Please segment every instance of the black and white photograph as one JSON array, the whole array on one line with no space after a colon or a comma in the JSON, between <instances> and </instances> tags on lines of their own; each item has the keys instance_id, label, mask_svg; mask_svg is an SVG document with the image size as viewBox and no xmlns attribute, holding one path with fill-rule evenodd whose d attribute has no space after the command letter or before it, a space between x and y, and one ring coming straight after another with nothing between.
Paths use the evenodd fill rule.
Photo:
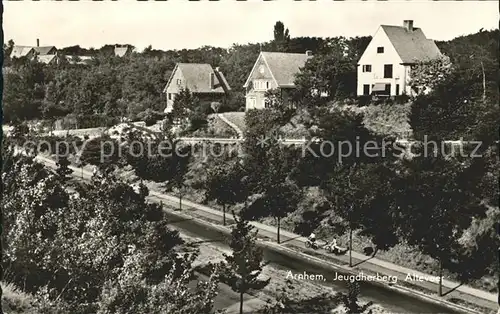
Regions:
<instances>
[{"instance_id":1,"label":"black and white photograph","mask_svg":"<svg viewBox=\"0 0 500 314\"><path fill-rule=\"evenodd\" d=\"M500 314L499 101L499 1L425 1L329 0L307 1L276 0L64 1L35 1L2 1L2 104L0 314L397 314L401 313Z\"/></svg>"}]
</instances>

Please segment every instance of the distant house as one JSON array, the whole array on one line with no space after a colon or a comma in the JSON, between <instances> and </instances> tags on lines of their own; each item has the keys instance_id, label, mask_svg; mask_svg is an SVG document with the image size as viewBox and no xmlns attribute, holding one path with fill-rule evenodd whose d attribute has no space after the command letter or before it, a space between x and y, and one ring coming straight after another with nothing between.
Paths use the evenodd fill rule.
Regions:
<instances>
[{"instance_id":1,"label":"distant house","mask_svg":"<svg viewBox=\"0 0 500 314\"><path fill-rule=\"evenodd\" d=\"M57 54L57 50L55 46L41 46L43 47L38 46L37 47L33 47L33 48L38 55L53 55Z\"/></svg>"},{"instance_id":2,"label":"distant house","mask_svg":"<svg viewBox=\"0 0 500 314\"><path fill-rule=\"evenodd\" d=\"M120 57L124 57L129 55L132 53L133 49L131 46L127 45L116 45L114 51L115 56Z\"/></svg>"},{"instance_id":3,"label":"distant house","mask_svg":"<svg viewBox=\"0 0 500 314\"><path fill-rule=\"evenodd\" d=\"M50 55L37 55L36 58L38 62L50 65L59 63L59 59L57 55L56 54L52 54Z\"/></svg>"},{"instance_id":4,"label":"distant house","mask_svg":"<svg viewBox=\"0 0 500 314\"><path fill-rule=\"evenodd\" d=\"M90 56L71 55L70 55L66 55L68 56L65 56L66 60L71 64L78 64L82 65L89 64L89 63L92 59L92 57Z\"/></svg>"},{"instance_id":5,"label":"distant house","mask_svg":"<svg viewBox=\"0 0 500 314\"><path fill-rule=\"evenodd\" d=\"M304 54L272 52L261 52L258 57L244 85L246 89L246 110L253 109L261 109L265 108L265 92L271 89L279 89L281 93L282 99L287 100L289 95L290 90L295 88L294 80L296 75L305 64L308 59L312 57L312 52L308 51Z\"/></svg>"},{"instance_id":6,"label":"distant house","mask_svg":"<svg viewBox=\"0 0 500 314\"><path fill-rule=\"evenodd\" d=\"M26 57L26 58L31 59L34 57L35 53L35 51L32 46L14 46L10 54L10 58L12 59Z\"/></svg>"},{"instance_id":7,"label":"distant house","mask_svg":"<svg viewBox=\"0 0 500 314\"><path fill-rule=\"evenodd\" d=\"M25 57L32 61L36 56L39 61L48 64L57 62L57 58L55 57L57 54L57 48L54 46L39 46L39 39L37 39L37 46L14 46L10 54L10 58L12 59Z\"/></svg>"},{"instance_id":8,"label":"distant house","mask_svg":"<svg viewBox=\"0 0 500 314\"><path fill-rule=\"evenodd\" d=\"M203 102L222 102L231 89L224 76L217 67L214 70L210 64L177 63L163 91L166 95L167 101L167 105L165 111L167 113L172 111L175 98L178 93L182 90L187 89L199 99Z\"/></svg>"},{"instance_id":9,"label":"distant house","mask_svg":"<svg viewBox=\"0 0 500 314\"><path fill-rule=\"evenodd\" d=\"M411 73L411 68L417 63L437 58L442 55L439 49L433 40L427 39L423 32L420 28L414 28L412 20L405 20L402 26L396 26L382 25L380 26L358 62L358 69L357 96L374 94L386 96L411 95L412 91L408 84Z\"/></svg>"}]
</instances>

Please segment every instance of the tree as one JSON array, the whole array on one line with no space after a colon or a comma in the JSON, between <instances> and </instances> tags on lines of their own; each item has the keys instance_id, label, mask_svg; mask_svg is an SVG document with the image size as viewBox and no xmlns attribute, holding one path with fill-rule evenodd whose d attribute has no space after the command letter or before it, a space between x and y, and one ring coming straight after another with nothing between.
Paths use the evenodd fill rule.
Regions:
<instances>
[{"instance_id":1,"label":"tree","mask_svg":"<svg viewBox=\"0 0 500 314\"><path fill-rule=\"evenodd\" d=\"M177 190L177 192L179 199L179 210L182 210L182 198L187 192L188 187L185 182L185 177L187 172L189 168L189 163L191 150L191 146L177 146L177 144L174 144L176 148L174 149L172 154L170 158L170 163L168 175L171 177L165 182L165 187L169 190L173 188Z\"/></svg>"},{"instance_id":2,"label":"tree","mask_svg":"<svg viewBox=\"0 0 500 314\"><path fill-rule=\"evenodd\" d=\"M358 304L358 296L360 292L360 287L359 282L355 281L353 282L348 282L347 286L348 286L348 294L339 294L339 298L340 297L347 311L346 313L349 314L363 313L374 303L370 301L366 304L362 306Z\"/></svg>"},{"instance_id":3,"label":"tree","mask_svg":"<svg viewBox=\"0 0 500 314\"><path fill-rule=\"evenodd\" d=\"M253 177L253 187L252 191L260 196L250 206L243 210L242 215L254 219L269 216L274 218L277 224L277 242L280 243L280 235L281 219L285 217L296 209L300 199L300 191L296 184L289 176L293 166L290 152L283 146L271 141L270 148L260 148L266 151L264 157L260 162L266 170L263 175L259 178L257 184L257 178Z\"/></svg>"},{"instance_id":4,"label":"tree","mask_svg":"<svg viewBox=\"0 0 500 314\"><path fill-rule=\"evenodd\" d=\"M294 93L294 100L306 107L313 107L318 104L324 104L331 100L341 98L352 97L356 92L356 62L346 53L347 47L345 43L339 43L332 46L327 53L319 54L308 60L305 65L296 76L295 84L298 87Z\"/></svg>"},{"instance_id":5,"label":"tree","mask_svg":"<svg viewBox=\"0 0 500 314\"><path fill-rule=\"evenodd\" d=\"M426 94L433 90L438 85L446 81L452 71L452 67L450 58L442 54L439 58L429 60L421 61L412 67L410 79L408 84L415 94L416 95Z\"/></svg>"},{"instance_id":6,"label":"tree","mask_svg":"<svg viewBox=\"0 0 500 314\"><path fill-rule=\"evenodd\" d=\"M454 269L459 261L460 249L459 240L464 230L469 227L474 217L484 217L486 209L482 203L482 199L469 187L480 180L484 172L477 168L470 160L455 157L451 159L439 154L435 156L419 156L403 163L404 168L399 179L394 181L397 192L395 199L399 214L395 217L397 225L401 228L402 235L407 242L420 248L423 252L438 260L439 295L442 295L442 274L443 268ZM427 228L416 228L423 225Z\"/></svg>"},{"instance_id":7,"label":"tree","mask_svg":"<svg viewBox=\"0 0 500 314\"><path fill-rule=\"evenodd\" d=\"M199 126L198 123L204 121L200 111L199 100L192 94L188 88L187 88L180 91L178 95L175 97L172 110L171 115L175 120L179 121L183 121L187 120L195 130ZM206 113L205 115L205 121L206 119Z\"/></svg>"},{"instance_id":8,"label":"tree","mask_svg":"<svg viewBox=\"0 0 500 314\"><path fill-rule=\"evenodd\" d=\"M68 159L67 156L59 156L56 164L57 166L56 172L60 179L64 182L69 179L68 178L68 174L69 175L74 171L68 167L71 164Z\"/></svg>"},{"instance_id":9,"label":"tree","mask_svg":"<svg viewBox=\"0 0 500 314\"><path fill-rule=\"evenodd\" d=\"M242 167L238 164L239 160L233 161L224 159L208 169L206 180L204 184L205 188L205 198L208 200L216 200L219 205L222 205L223 209L223 225L226 225L226 206L234 205L244 198L243 194L244 187L242 183L243 173Z\"/></svg>"},{"instance_id":10,"label":"tree","mask_svg":"<svg viewBox=\"0 0 500 314\"><path fill-rule=\"evenodd\" d=\"M275 49L280 52L287 52L288 44L290 40L290 37L289 30L284 28L286 27L284 25L281 21L277 21L274 27L274 41Z\"/></svg>"},{"instance_id":11,"label":"tree","mask_svg":"<svg viewBox=\"0 0 500 314\"><path fill-rule=\"evenodd\" d=\"M212 273L208 282L200 281L197 288L193 290L189 283L193 280L192 262L197 255L180 255L177 246L183 242L177 231L170 230L163 211L159 205L146 203L147 192L142 189L138 193L129 185L108 174L104 174L102 179L77 187L76 194L70 196L61 181L43 166L26 157L20 156L8 167L3 167L2 180L4 196L2 200L6 221L5 233L7 246L4 260L10 271L5 278L16 285L25 287L27 292L40 296L46 307L59 309L59 313L103 313L127 312L131 310L135 313L207 313L212 311L213 299L217 292L217 273Z\"/></svg>"},{"instance_id":12,"label":"tree","mask_svg":"<svg viewBox=\"0 0 500 314\"><path fill-rule=\"evenodd\" d=\"M225 279L234 291L240 294L240 314L243 314L243 298L244 294L251 290L258 290L262 289L269 283L270 279L262 280L258 278L261 273L265 263L263 263L263 250L257 246L256 239L257 231L253 232L254 227L242 218L238 218L233 214L236 225L232 228L230 247L232 251L232 255L225 254L225 260L226 270L224 274Z\"/></svg>"}]
</instances>

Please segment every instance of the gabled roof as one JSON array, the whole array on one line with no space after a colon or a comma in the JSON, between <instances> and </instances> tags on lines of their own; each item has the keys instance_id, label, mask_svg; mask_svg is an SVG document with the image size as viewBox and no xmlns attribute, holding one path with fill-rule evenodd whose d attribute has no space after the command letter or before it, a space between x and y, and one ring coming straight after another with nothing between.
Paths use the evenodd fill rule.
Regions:
<instances>
[{"instance_id":1,"label":"gabled roof","mask_svg":"<svg viewBox=\"0 0 500 314\"><path fill-rule=\"evenodd\" d=\"M56 57L56 55L38 55L37 58L38 62L48 64L53 61Z\"/></svg>"},{"instance_id":2,"label":"gabled roof","mask_svg":"<svg viewBox=\"0 0 500 314\"><path fill-rule=\"evenodd\" d=\"M421 28L415 28L411 31L406 30L406 28L401 26L381 25L381 27L384 31L393 45L402 60L403 63L416 63L416 62L434 59L440 56L441 52L433 40L427 39Z\"/></svg>"},{"instance_id":3,"label":"gabled roof","mask_svg":"<svg viewBox=\"0 0 500 314\"><path fill-rule=\"evenodd\" d=\"M54 46L45 46L41 47L33 47L34 50L40 55L48 55L51 50L57 48Z\"/></svg>"},{"instance_id":4,"label":"gabled roof","mask_svg":"<svg viewBox=\"0 0 500 314\"><path fill-rule=\"evenodd\" d=\"M283 87L294 87L295 76L305 64L309 57L305 54L293 53L269 52L261 52L244 86L246 87L251 76L259 59L262 58L266 64L278 86Z\"/></svg>"},{"instance_id":5,"label":"gabled roof","mask_svg":"<svg viewBox=\"0 0 500 314\"><path fill-rule=\"evenodd\" d=\"M14 46L11 52L10 57L11 58L19 58L27 56L33 49L33 47L29 46Z\"/></svg>"},{"instance_id":6,"label":"gabled roof","mask_svg":"<svg viewBox=\"0 0 500 314\"><path fill-rule=\"evenodd\" d=\"M219 71L216 73L210 64L181 63L177 63L164 90L164 92L171 83L173 77L177 71L181 71L183 77L186 83L186 87L193 93L224 93L230 88L223 74ZM214 74L214 89L211 88L210 83L210 75Z\"/></svg>"}]
</instances>

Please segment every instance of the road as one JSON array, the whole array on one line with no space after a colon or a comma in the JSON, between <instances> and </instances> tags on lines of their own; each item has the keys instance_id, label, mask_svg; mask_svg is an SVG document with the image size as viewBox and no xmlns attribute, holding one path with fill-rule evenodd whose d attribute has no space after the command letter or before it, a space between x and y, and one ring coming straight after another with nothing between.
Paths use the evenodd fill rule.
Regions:
<instances>
[{"instance_id":1,"label":"road","mask_svg":"<svg viewBox=\"0 0 500 314\"><path fill-rule=\"evenodd\" d=\"M381 305L393 313L461 313L463 312L452 311L442 306L425 302L421 300L374 284L370 282L361 282L361 296L366 299ZM298 257L287 254L283 254L274 250L264 247L265 259L275 266L281 268L289 270L295 273L302 273L305 271L310 274L322 274L327 280L321 283L327 286L335 289L333 290L347 292L346 285L344 281L333 280L334 274L329 267L309 263ZM200 224L199 220L190 218L186 219L185 216L174 211L166 205L165 199L153 196L148 199L155 202L162 202L167 209L165 212L171 221L172 226L189 235L204 239L223 248L227 248L227 236L217 230L212 229L203 224ZM233 292L225 285L221 285L221 292L216 300L217 306L224 308L237 302L237 295ZM37 158L47 166L54 167L54 162L45 158ZM83 175L83 179L89 179L91 174L84 170ZM74 171L75 177L80 177L82 171ZM283 238L284 242L292 243L295 240ZM252 296L246 296L246 299L252 299Z\"/></svg>"}]
</instances>

